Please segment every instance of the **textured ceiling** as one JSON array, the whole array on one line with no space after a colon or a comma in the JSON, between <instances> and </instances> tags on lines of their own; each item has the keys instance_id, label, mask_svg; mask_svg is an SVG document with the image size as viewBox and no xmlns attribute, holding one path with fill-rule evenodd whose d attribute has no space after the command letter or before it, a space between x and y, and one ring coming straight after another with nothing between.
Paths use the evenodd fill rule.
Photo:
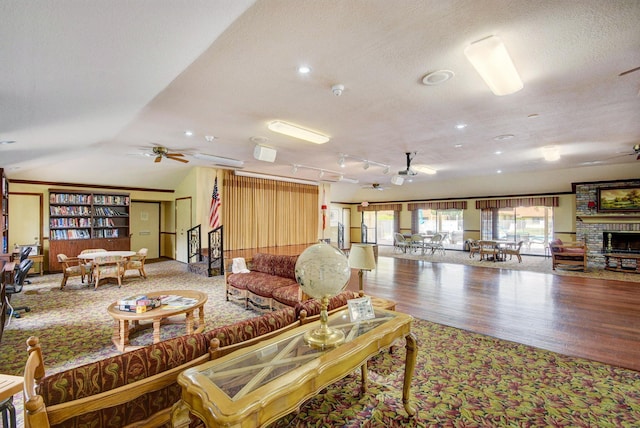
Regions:
<instances>
[{"instance_id":1,"label":"textured ceiling","mask_svg":"<svg viewBox=\"0 0 640 428\"><path fill-rule=\"evenodd\" d=\"M349 157L343 170L336 164L340 153L389 165L393 173L405 167L405 152L417 152L412 164L435 167L437 175L419 174L409 186L478 177L532 172L550 174L601 165L636 163L631 147L640 142L640 71L619 75L640 65L640 1L602 1L372 0L306 1L302 0L214 1L137 1L4 0L0 4L0 82L0 140L15 140L16 144L0 145L0 166L7 169L8 178L173 189L192 167L213 165L190 155L204 153L243 160L245 171L317 180L318 170L300 168L293 174L293 163L340 172L364 185L378 182L389 189L391 176L375 165L364 171L362 163ZM525 85L515 94L500 97L493 95L463 54L466 45L491 34L504 40ZM320 146L272 133L265 125L274 118L295 123L331 135L331 142ZM189 164L164 159L160 164L145 156L157 144L185 154ZM253 159L253 137L259 137L278 152L274 164ZM440 69L454 70L455 77L438 87L421 84L425 74ZM562 159L551 163L542 160L542 146L557 145ZM295 70L302 63L312 66L312 73L302 76ZM330 88L339 83L346 87L341 96L335 96ZM509 140L495 140L495 136L513 134ZM322 179L335 180L336 176L328 172ZM454 127L460 122L468 125L460 131ZM184 135L186 128L195 132L191 138Z\"/></svg>"}]
</instances>

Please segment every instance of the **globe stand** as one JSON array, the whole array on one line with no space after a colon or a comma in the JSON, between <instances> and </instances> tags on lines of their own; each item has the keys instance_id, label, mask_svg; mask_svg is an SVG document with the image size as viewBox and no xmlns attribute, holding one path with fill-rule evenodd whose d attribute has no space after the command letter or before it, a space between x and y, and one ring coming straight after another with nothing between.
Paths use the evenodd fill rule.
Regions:
<instances>
[{"instance_id":1,"label":"globe stand","mask_svg":"<svg viewBox=\"0 0 640 428\"><path fill-rule=\"evenodd\" d=\"M337 346L341 344L345 341L345 335L343 331L336 329L330 328L327 323L328 321L328 315L327 311L329 299L329 295L325 295L321 300L320 325L318 328L310 330L304 334L304 341L310 346L323 349Z\"/></svg>"}]
</instances>

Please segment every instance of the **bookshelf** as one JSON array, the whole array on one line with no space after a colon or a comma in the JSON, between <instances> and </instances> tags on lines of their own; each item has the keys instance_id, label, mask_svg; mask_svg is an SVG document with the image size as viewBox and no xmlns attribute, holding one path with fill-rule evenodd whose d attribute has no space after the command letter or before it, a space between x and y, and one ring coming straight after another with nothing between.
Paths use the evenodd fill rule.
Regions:
<instances>
[{"instance_id":1,"label":"bookshelf","mask_svg":"<svg viewBox=\"0 0 640 428\"><path fill-rule=\"evenodd\" d=\"M49 189L49 271L57 271L62 270L57 260L57 254L63 253L70 257L76 257L83 249L94 248L102 248L106 250L130 250L129 211L130 199L129 194L88 192L53 189Z\"/></svg>"},{"instance_id":2,"label":"bookshelf","mask_svg":"<svg viewBox=\"0 0 640 428\"><path fill-rule=\"evenodd\" d=\"M8 185L8 181L4 173L4 169L0 169L1 182L0 185L1 211L0 218L0 224L2 239L0 243L0 253L5 254L9 254L9 238L8 234L9 228L9 209L8 192L9 190Z\"/></svg>"}]
</instances>

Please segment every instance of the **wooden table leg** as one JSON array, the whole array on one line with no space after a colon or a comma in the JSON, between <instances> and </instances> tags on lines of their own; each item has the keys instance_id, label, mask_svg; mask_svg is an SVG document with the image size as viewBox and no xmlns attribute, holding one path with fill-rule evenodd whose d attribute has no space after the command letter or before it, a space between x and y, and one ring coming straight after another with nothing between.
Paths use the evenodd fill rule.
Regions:
<instances>
[{"instance_id":1,"label":"wooden table leg","mask_svg":"<svg viewBox=\"0 0 640 428\"><path fill-rule=\"evenodd\" d=\"M153 343L159 343L160 341L160 330L161 322L162 320L158 318L153 320Z\"/></svg>"},{"instance_id":2,"label":"wooden table leg","mask_svg":"<svg viewBox=\"0 0 640 428\"><path fill-rule=\"evenodd\" d=\"M116 321L116 325L114 330L113 341L119 351L124 352L125 348L129 343L129 324L128 320L120 320Z\"/></svg>"},{"instance_id":3,"label":"wooden table leg","mask_svg":"<svg viewBox=\"0 0 640 428\"><path fill-rule=\"evenodd\" d=\"M193 310L186 312L186 332L188 335L193 334L194 321Z\"/></svg>"},{"instance_id":4,"label":"wooden table leg","mask_svg":"<svg viewBox=\"0 0 640 428\"><path fill-rule=\"evenodd\" d=\"M363 365L361 367L361 393L365 393L367 389L368 375L368 369L367 365L368 361L365 361Z\"/></svg>"},{"instance_id":5,"label":"wooden table leg","mask_svg":"<svg viewBox=\"0 0 640 428\"><path fill-rule=\"evenodd\" d=\"M416 414L416 408L411 403L411 382L413 377L416 361L417 354L416 339L415 335L411 332L405 337L406 341L406 356L403 389L403 402L405 409L410 417Z\"/></svg>"}]
</instances>

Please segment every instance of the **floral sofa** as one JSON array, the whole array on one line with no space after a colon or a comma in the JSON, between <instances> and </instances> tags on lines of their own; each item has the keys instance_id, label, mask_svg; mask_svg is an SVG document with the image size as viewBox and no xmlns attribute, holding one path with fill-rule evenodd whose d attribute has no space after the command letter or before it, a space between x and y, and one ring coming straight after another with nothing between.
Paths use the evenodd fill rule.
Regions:
<instances>
[{"instance_id":1,"label":"floral sofa","mask_svg":"<svg viewBox=\"0 0 640 428\"><path fill-rule=\"evenodd\" d=\"M306 299L295 279L295 266L298 255L278 255L262 253L256 253L252 258L247 260L248 273L232 273L231 265L226 271L226 286L227 290L226 299L235 298L241 299L247 308L251 305L254 309L271 311L287 307L293 307Z\"/></svg>"},{"instance_id":2,"label":"floral sofa","mask_svg":"<svg viewBox=\"0 0 640 428\"><path fill-rule=\"evenodd\" d=\"M177 337L57 373L46 375L41 348L37 337L30 337L27 341L29 355L26 363L24 377L24 415L25 427L54 427L59 428L78 427L106 428L127 426L148 427L171 427L171 408L180 399L181 389L177 382L177 376L181 371L274 336L302 324L302 320L310 320L319 315L320 305L314 300L309 300L292 307L288 307L202 333ZM330 299L328 310L336 310L346 305L347 300L358 296L355 292L345 291Z\"/></svg>"}]
</instances>

